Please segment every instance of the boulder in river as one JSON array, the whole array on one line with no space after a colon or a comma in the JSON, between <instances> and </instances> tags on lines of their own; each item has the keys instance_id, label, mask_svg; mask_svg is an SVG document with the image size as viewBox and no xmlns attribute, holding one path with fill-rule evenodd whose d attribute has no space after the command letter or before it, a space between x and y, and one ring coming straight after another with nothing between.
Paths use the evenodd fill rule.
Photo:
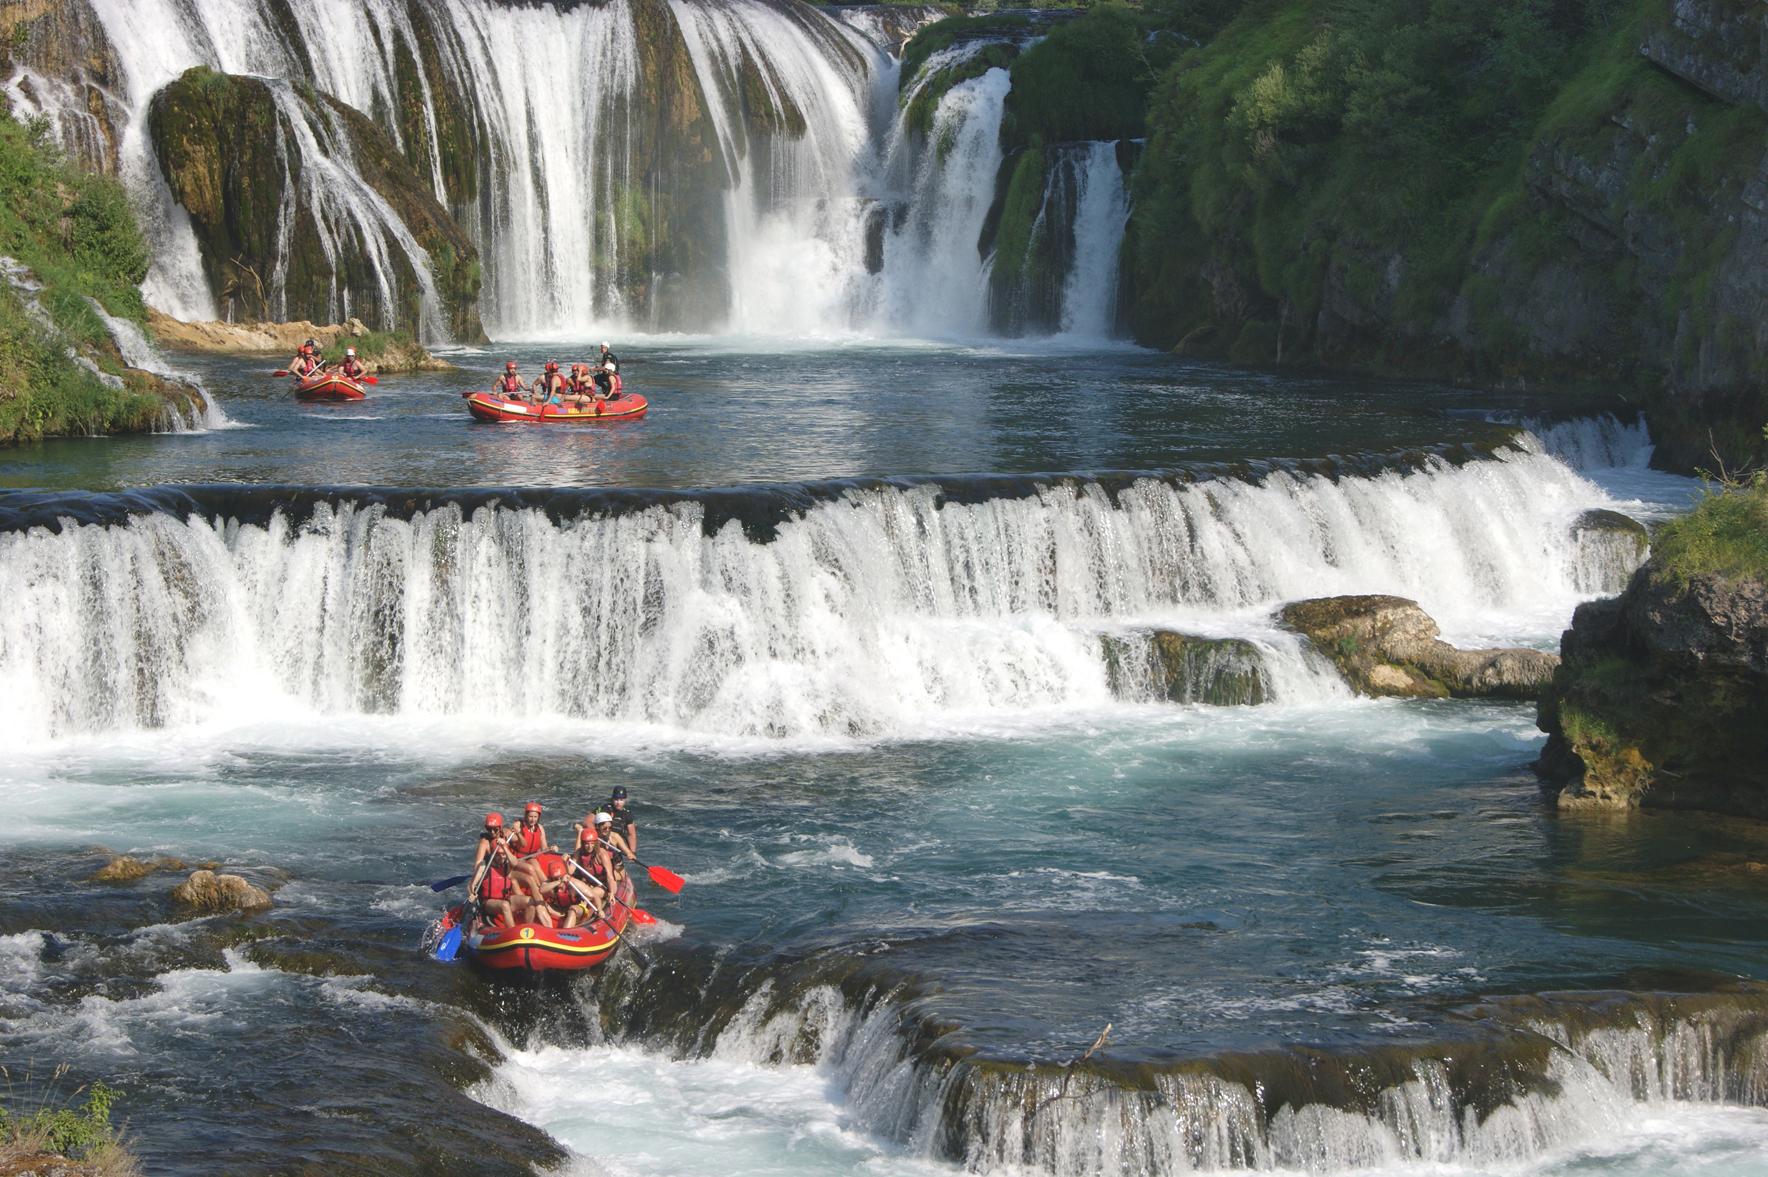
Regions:
<instances>
[{"instance_id":1,"label":"boulder in river","mask_svg":"<svg viewBox=\"0 0 1768 1177\"><path fill-rule=\"evenodd\" d=\"M229 874L219 874L209 870L197 870L185 881L173 889L170 896L174 903L204 914L228 911L257 911L271 906L271 897L267 891L252 884L240 876Z\"/></svg>"},{"instance_id":2,"label":"boulder in river","mask_svg":"<svg viewBox=\"0 0 1768 1177\"><path fill-rule=\"evenodd\" d=\"M1534 700L1549 681L1560 659L1547 652L1522 647L1465 651L1440 640L1438 625L1416 602L1396 596L1362 595L1305 600L1286 605L1279 614L1284 625L1304 635L1318 651L1332 661L1357 693L1377 697L1486 697Z\"/></svg>"},{"instance_id":3,"label":"boulder in river","mask_svg":"<svg viewBox=\"0 0 1768 1177\"><path fill-rule=\"evenodd\" d=\"M119 855L112 858L89 877L90 882L131 884L159 871L180 871L185 869L185 862L175 858L164 858L145 860L126 855Z\"/></svg>"},{"instance_id":4,"label":"boulder in river","mask_svg":"<svg viewBox=\"0 0 1768 1177\"><path fill-rule=\"evenodd\" d=\"M1233 638L1209 638L1166 630L1154 630L1142 633L1101 635L1108 679L1113 695L1130 700L1158 699L1183 704L1248 705L1266 703L1270 693L1262 655L1251 642Z\"/></svg>"},{"instance_id":5,"label":"boulder in river","mask_svg":"<svg viewBox=\"0 0 1768 1177\"><path fill-rule=\"evenodd\" d=\"M1695 808L1768 820L1768 581L1706 573L1687 578L1673 575L1655 559L1636 574L1624 595L1581 605L1562 641L1563 664L1541 702L1538 722L1549 738L1537 767L1564 809Z\"/></svg>"}]
</instances>

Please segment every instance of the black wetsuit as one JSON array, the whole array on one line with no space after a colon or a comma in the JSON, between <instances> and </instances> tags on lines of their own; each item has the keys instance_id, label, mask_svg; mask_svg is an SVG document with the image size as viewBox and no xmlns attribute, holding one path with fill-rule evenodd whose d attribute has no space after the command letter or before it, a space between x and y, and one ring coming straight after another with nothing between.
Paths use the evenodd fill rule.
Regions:
<instances>
[{"instance_id":1,"label":"black wetsuit","mask_svg":"<svg viewBox=\"0 0 1768 1177\"><path fill-rule=\"evenodd\" d=\"M605 808L612 818L611 831L620 835L623 842L630 847L629 831L634 819L628 809L616 808L612 798L605 803ZM610 854L616 856L616 861L624 861L626 855L615 845L609 844Z\"/></svg>"},{"instance_id":2,"label":"black wetsuit","mask_svg":"<svg viewBox=\"0 0 1768 1177\"><path fill-rule=\"evenodd\" d=\"M618 358L614 353L608 351L602 353L595 363L594 378L597 386L605 396L611 391L612 383L612 374L606 371L603 365L611 362L615 364L617 371L619 366Z\"/></svg>"}]
</instances>

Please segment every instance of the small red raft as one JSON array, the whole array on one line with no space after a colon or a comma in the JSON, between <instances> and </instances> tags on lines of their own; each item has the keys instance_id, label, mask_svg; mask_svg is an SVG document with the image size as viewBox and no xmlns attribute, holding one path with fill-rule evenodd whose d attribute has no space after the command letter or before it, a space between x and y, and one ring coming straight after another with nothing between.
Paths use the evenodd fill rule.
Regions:
<instances>
[{"instance_id":1,"label":"small red raft","mask_svg":"<svg viewBox=\"0 0 1768 1177\"><path fill-rule=\"evenodd\" d=\"M635 419L644 415L648 407L648 400L640 394L617 392L607 400L596 401L581 410L569 404L535 404L529 401L509 398L493 392L474 391L463 394L469 411L476 420L491 422L520 422L550 424L593 423Z\"/></svg>"},{"instance_id":2,"label":"small red raft","mask_svg":"<svg viewBox=\"0 0 1768 1177\"><path fill-rule=\"evenodd\" d=\"M295 394L298 399L306 401L356 401L365 399L366 394L363 386L335 372L324 372L314 377L296 383Z\"/></svg>"},{"instance_id":3,"label":"small red raft","mask_svg":"<svg viewBox=\"0 0 1768 1177\"><path fill-rule=\"evenodd\" d=\"M461 945L474 963L491 970L517 970L531 973L593 970L614 956L630 919L634 889L630 877L621 879L611 919L566 929L526 923L507 927L492 927L478 920L467 930ZM461 908L448 912L444 923L460 919ZM542 869L552 856L541 856Z\"/></svg>"}]
</instances>

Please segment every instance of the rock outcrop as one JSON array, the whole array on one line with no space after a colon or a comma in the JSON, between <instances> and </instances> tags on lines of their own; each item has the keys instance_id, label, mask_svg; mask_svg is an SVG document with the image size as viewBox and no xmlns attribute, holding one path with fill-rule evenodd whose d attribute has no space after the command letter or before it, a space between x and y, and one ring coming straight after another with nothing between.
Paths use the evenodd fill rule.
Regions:
<instances>
[{"instance_id":1,"label":"rock outcrop","mask_svg":"<svg viewBox=\"0 0 1768 1177\"><path fill-rule=\"evenodd\" d=\"M1167 630L1154 630L1146 633L1102 635L1101 640L1110 688L1115 696L1132 701L1163 700L1181 704L1248 705L1265 703L1271 695L1262 656L1255 645L1242 639L1201 637Z\"/></svg>"},{"instance_id":2,"label":"rock outcrop","mask_svg":"<svg viewBox=\"0 0 1768 1177\"><path fill-rule=\"evenodd\" d=\"M327 350L370 335L369 328L357 318L341 324L317 324L305 321L238 323L214 321L182 321L149 307L146 324L160 345L174 350L213 354L262 353L286 358L293 355L302 343L311 338ZM413 340L401 337L384 343L373 357L364 359L371 372L451 371L457 366L436 358Z\"/></svg>"},{"instance_id":3,"label":"rock outcrop","mask_svg":"<svg viewBox=\"0 0 1768 1177\"><path fill-rule=\"evenodd\" d=\"M1473 697L1536 699L1549 681L1560 660L1552 654L1524 647L1465 651L1440 640L1438 625L1413 601L1395 596L1367 595L1312 599L1293 603L1280 610L1281 622L1304 635L1318 651L1334 663L1357 693L1369 696L1415 698Z\"/></svg>"},{"instance_id":4,"label":"rock outcrop","mask_svg":"<svg viewBox=\"0 0 1768 1177\"><path fill-rule=\"evenodd\" d=\"M88 882L127 884L134 883L155 873L181 871L187 868L182 860L174 858L163 858L145 860L126 855L114 857L90 876Z\"/></svg>"},{"instance_id":5,"label":"rock outcrop","mask_svg":"<svg viewBox=\"0 0 1768 1177\"><path fill-rule=\"evenodd\" d=\"M248 912L268 908L272 902L269 893L237 875L216 873L207 869L195 871L171 891L170 898L175 904L201 914L235 911Z\"/></svg>"},{"instance_id":6,"label":"rock outcrop","mask_svg":"<svg viewBox=\"0 0 1768 1177\"><path fill-rule=\"evenodd\" d=\"M1683 580L1652 562L1638 572L1622 596L1581 605L1562 641L1563 663L1541 703L1538 722L1549 737L1537 767L1564 808L1642 808L1701 809L1768 819L1768 582L1703 575Z\"/></svg>"},{"instance_id":7,"label":"rock outcrop","mask_svg":"<svg viewBox=\"0 0 1768 1177\"><path fill-rule=\"evenodd\" d=\"M379 329L425 332L434 323L458 340L483 340L477 307L480 274L476 249L381 128L363 114L307 87L196 68L155 94L148 124L163 177L193 223L215 301L229 319L310 319L323 322L352 315Z\"/></svg>"}]
</instances>

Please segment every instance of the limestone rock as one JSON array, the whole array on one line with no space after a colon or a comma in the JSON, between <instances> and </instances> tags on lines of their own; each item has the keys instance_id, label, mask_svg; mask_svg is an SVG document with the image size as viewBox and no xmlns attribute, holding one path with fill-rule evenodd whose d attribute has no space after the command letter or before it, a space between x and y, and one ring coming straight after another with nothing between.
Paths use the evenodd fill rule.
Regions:
<instances>
[{"instance_id":1,"label":"limestone rock","mask_svg":"<svg viewBox=\"0 0 1768 1177\"><path fill-rule=\"evenodd\" d=\"M1438 625L1414 601L1394 596L1368 595L1313 599L1289 604L1279 612L1283 624L1301 633L1340 670L1357 693L1379 697L1483 697L1534 699L1549 681L1560 659L1543 651L1519 648L1464 651L1440 640Z\"/></svg>"},{"instance_id":2,"label":"limestone rock","mask_svg":"<svg viewBox=\"0 0 1768 1177\"><path fill-rule=\"evenodd\" d=\"M1132 700L1162 699L1181 704L1250 705L1265 703L1271 694L1261 655L1255 645L1242 639L1201 637L1165 630L1136 634L1108 634L1101 637L1109 683L1114 695Z\"/></svg>"},{"instance_id":3,"label":"limestone rock","mask_svg":"<svg viewBox=\"0 0 1768 1177\"><path fill-rule=\"evenodd\" d=\"M1581 605L1562 641L1563 664L1541 701L1538 722L1549 738L1536 767L1564 809L1695 808L1768 819L1768 583L1697 577L1684 585L1648 564L1636 574L1623 596Z\"/></svg>"},{"instance_id":4,"label":"limestone rock","mask_svg":"<svg viewBox=\"0 0 1768 1177\"><path fill-rule=\"evenodd\" d=\"M175 858L160 858L152 860L142 860L126 855L114 857L90 876L88 881L104 883L133 883L154 873L164 871L180 871L185 869L185 862Z\"/></svg>"},{"instance_id":5,"label":"limestone rock","mask_svg":"<svg viewBox=\"0 0 1768 1177\"><path fill-rule=\"evenodd\" d=\"M250 883L240 876L229 874L218 874L210 870L197 870L185 881L173 889L170 896L173 902L201 913L211 913L227 911L254 911L269 907L272 901L268 892Z\"/></svg>"},{"instance_id":6,"label":"limestone rock","mask_svg":"<svg viewBox=\"0 0 1768 1177\"><path fill-rule=\"evenodd\" d=\"M340 324L317 324L306 321L229 323L217 321L181 321L150 307L147 313L148 326L162 347L188 352L222 354L262 353L288 359L309 337L325 348L369 334L369 329L360 319L351 318ZM371 372L454 371L456 366L435 357L414 341L398 340L366 362Z\"/></svg>"}]
</instances>

